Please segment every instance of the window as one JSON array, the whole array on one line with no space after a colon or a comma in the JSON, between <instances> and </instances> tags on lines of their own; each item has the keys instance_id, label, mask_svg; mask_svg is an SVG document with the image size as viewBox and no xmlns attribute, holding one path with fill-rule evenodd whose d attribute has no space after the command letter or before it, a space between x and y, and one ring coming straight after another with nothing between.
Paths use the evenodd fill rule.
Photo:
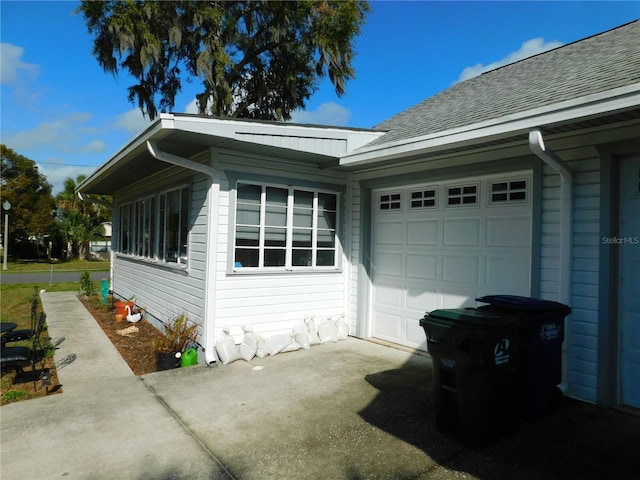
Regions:
<instances>
[{"instance_id":1,"label":"window","mask_svg":"<svg viewBox=\"0 0 640 480\"><path fill-rule=\"evenodd\" d=\"M381 211L396 210L401 209L401 193L384 193L379 196L379 208Z\"/></svg>"},{"instance_id":2,"label":"window","mask_svg":"<svg viewBox=\"0 0 640 480\"><path fill-rule=\"evenodd\" d=\"M334 193L291 187L238 183L236 193L236 206L234 260L234 268L264 268L291 269L297 267L336 267L337 263L336 233L338 196Z\"/></svg>"},{"instance_id":3,"label":"window","mask_svg":"<svg viewBox=\"0 0 640 480\"><path fill-rule=\"evenodd\" d=\"M460 206L477 205L478 201L477 192L478 188L478 184L472 184L468 185L452 185L447 187L447 206Z\"/></svg>"},{"instance_id":4,"label":"window","mask_svg":"<svg viewBox=\"0 0 640 480\"><path fill-rule=\"evenodd\" d=\"M141 198L119 208L120 216L119 253L162 262L186 264L188 253L187 247L188 243L189 189L185 187L160 194Z\"/></svg>"},{"instance_id":5,"label":"window","mask_svg":"<svg viewBox=\"0 0 640 480\"><path fill-rule=\"evenodd\" d=\"M527 201L527 181L522 179L510 180L491 182L490 202L493 203L518 202L518 203Z\"/></svg>"},{"instance_id":6,"label":"window","mask_svg":"<svg viewBox=\"0 0 640 480\"><path fill-rule=\"evenodd\" d=\"M416 191L411 192L411 209L424 208L432 208L437 206L437 187L430 187L432 188L427 188Z\"/></svg>"}]
</instances>

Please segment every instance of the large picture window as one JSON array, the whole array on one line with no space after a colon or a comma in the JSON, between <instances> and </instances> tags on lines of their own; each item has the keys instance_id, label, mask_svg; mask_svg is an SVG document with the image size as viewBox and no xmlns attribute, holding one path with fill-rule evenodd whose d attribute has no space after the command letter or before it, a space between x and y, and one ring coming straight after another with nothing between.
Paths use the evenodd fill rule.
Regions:
<instances>
[{"instance_id":1,"label":"large picture window","mask_svg":"<svg viewBox=\"0 0 640 480\"><path fill-rule=\"evenodd\" d=\"M236 193L236 203L234 261L235 269L254 268L271 268L289 270L298 267L337 267L337 243L336 239L338 215L338 194L295 187L288 187L243 183L238 183Z\"/></svg>"},{"instance_id":2,"label":"large picture window","mask_svg":"<svg viewBox=\"0 0 640 480\"><path fill-rule=\"evenodd\" d=\"M189 190L187 187L173 190L156 195L144 197L119 207L119 253L141 258L171 263L186 264L188 256L188 247Z\"/></svg>"}]
</instances>

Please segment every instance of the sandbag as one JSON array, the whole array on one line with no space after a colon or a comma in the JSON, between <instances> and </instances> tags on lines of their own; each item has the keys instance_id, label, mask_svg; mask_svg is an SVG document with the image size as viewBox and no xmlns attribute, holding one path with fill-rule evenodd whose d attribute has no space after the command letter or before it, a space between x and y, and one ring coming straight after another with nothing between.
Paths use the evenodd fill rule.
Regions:
<instances>
[{"instance_id":1,"label":"sandbag","mask_svg":"<svg viewBox=\"0 0 640 480\"><path fill-rule=\"evenodd\" d=\"M242 358L233 338L229 333L229 327L225 326L221 335L216 342L215 347L216 352L222 364L226 365Z\"/></svg>"},{"instance_id":2,"label":"sandbag","mask_svg":"<svg viewBox=\"0 0 640 480\"><path fill-rule=\"evenodd\" d=\"M318 334L321 344L329 343L338 341L337 336L337 327L335 322L330 318L326 318L318 327Z\"/></svg>"},{"instance_id":3,"label":"sandbag","mask_svg":"<svg viewBox=\"0 0 640 480\"><path fill-rule=\"evenodd\" d=\"M267 349L270 355L275 355L282 352L287 349L290 351L299 349L299 345L293 346L290 344L295 343L289 332L285 334L279 334L270 336L266 338ZM288 347L293 347L289 350Z\"/></svg>"},{"instance_id":4,"label":"sandbag","mask_svg":"<svg viewBox=\"0 0 640 480\"><path fill-rule=\"evenodd\" d=\"M242 327L245 334L239 348L240 355L245 361L249 361L256 356L261 336L253 332L253 328L249 325L247 325Z\"/></svg>"},{"instance_id":5,"label":"sandbag","mask_svg":"<svg viewBox=\"0 0 640 480\"><path fill-rule=\"evenodd\" d=\"M337 340L344 340L348 339L349 329L348 325L345 320L344 315L341 315L339 319L336 321L337 335L336 334Z\"/></svg>"},{"instance_id":6,"label":"sandbag","mask_svg":"<svg viewBox=\"0 0 640 480\"><path fill-rule=\"evenodd\" d=\"M307 327L308 332L309 336L309 341L310 345L316 345L320 344L320 340L318 336L318 332L313 315L305 317L304 321Z\"/></svg>"},{"instance_id":7,"label":"sandbag","mask_svg":"<svg viewBox=\"0 0 640 480\"><path fill-rule=\"evenodd\" d=\"M310 339L309 332L307 326L304 322L300 322L295 325L292 334L292 336L296 344L298 344L300 348L305 349L310 349Z\"/></svg>"},{"instance_id":8,"label":"sandbag","mask_svg":"<svg viewBox=\"0 0 640 480\"><path fill-rule=\"evenodd\" d=\"M256 357L260 358L264 358L269 355L269 352L267 343L265 338L261 336L259 336L257 346Z\"/></svg>"}]
</instances>

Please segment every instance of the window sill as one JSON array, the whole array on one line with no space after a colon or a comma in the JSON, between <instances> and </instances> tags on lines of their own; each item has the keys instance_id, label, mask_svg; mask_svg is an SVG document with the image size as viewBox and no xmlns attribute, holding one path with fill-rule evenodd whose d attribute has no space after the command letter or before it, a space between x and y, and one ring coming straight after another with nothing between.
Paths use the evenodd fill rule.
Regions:
<instances>
[{"instance_id":1,"label":"window sill","mask_svg":"<svg viewBox=\"0 0 640 480\"><path fill-rule=\"evenodd\" d=\"M246 267L242 268L234 268L227 271L228 275L287 275L306 274L304 275L313 274L339 274L343 273L342 268L329 267L323 268L313 268L299 267L291 269L273 268L265 268Z\"/></svg>"},{"instance_id":2,"label":"window sill","mask_svg":"<svg viewBox=\"0 0 640 480\"><path fill-rule=\"evenodd\" d=\"M132 256L124 254L120 254L116 253L116 258L120 260L124 260L133 263L146 265L170 271L177 272L187 272L187 264L166 262L139 257Z\"/></svg>"}]
</instances>

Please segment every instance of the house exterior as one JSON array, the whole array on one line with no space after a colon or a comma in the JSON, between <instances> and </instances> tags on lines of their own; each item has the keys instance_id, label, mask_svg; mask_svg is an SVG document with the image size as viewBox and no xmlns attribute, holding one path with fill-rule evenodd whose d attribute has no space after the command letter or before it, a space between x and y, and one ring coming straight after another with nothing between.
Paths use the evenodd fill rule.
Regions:
<instances>
[{"instance_id":1,"label":"house exterior","mask_svg":"<svg viewBox=\"0 0 640 480\"><path fill-rule=\"evenodd\" d=\"M428 310L478 305L474 298L488 294L515 294L559 301L573 307L565 326L563 386L569 396L601 405L640 408L640 274L640 20L463 81L371 129L360 129L163 114L77 188L83 194L113 194L112 288L117 296L135 298L159 322L183 312L201 325L202 355L207 362L215 361L214 342L225 324L240 340L242 325L250 324L262 335L286 331L308 314L321 318L344 313L352 334L425 350L427 342L418 321Z\"/></svg>"}]
</instances>

